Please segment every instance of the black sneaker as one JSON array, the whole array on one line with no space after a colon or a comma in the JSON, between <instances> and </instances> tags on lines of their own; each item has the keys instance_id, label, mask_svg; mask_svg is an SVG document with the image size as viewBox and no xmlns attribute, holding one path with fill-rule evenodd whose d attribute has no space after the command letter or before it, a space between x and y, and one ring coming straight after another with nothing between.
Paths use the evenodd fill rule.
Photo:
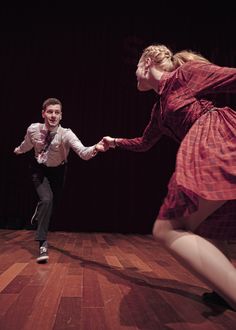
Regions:
<instances>
[{"instance_id":1,"label":"black sneaker","mask_svg":"<svg viewBox=\"0 0 236 330\"><path fill-rule=\"evenodd\" d=\"M39 249L39 257L37 259L37 263L47 263L49 258L47 250L48 252L48 250L45 246L41 246Z\"/></svg>"}]
</instances>

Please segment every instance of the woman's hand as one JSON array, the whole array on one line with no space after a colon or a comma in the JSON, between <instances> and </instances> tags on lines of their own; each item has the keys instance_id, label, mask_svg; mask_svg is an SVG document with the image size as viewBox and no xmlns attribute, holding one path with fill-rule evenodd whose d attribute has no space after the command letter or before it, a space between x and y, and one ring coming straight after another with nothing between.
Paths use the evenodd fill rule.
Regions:
<instances>
[{"instance_id":1,"label":"woman's hand","mask_svg":"<svg viewBox=\"0 0 236 330\"><path fill-rule=\"evenodd\" d=\"M116 139L112 137L108 136L104 136L106 137L103 137L102 142L103 140L104 146L105 144L108 149L111 148L115 148L116 146Z\"/></svg>"}]
</instances>

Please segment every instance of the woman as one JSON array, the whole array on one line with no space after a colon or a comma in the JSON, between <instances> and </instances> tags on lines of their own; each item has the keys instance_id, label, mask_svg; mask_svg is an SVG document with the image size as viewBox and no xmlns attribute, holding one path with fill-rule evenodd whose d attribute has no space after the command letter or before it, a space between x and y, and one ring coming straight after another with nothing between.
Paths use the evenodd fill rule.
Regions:
<instances>
[{"instance_id":1,"label":"woman","mask_svg":"<svg viewBox=\"0 0 236 330\"><path fill-rule=\"evenodd\" d=\"M104 137L102 141L112 148L116 147L133 151L145 151L149 149L159 140L162 135L168 135L180 143L176 159L176 167L168 186L168 193L161 207L153 228L153 236L166 247L179 262L190 270L209 286L214 292L204 294L203 298L207 301L217 302L236 309L236 270L224 252L223 245L225 240L236 238L236 112L228 107L217 107L214 101L214 94L236 92L236 69L218 66L211 63L201 55L190 51L183 51L173 54L165 45L151 45L144 50L138 64L136 73L138 90L145 91L154 90L159 97L153 108L150 121L145 129L142 137L131 139Z\"/></svg>"}]
</instances>

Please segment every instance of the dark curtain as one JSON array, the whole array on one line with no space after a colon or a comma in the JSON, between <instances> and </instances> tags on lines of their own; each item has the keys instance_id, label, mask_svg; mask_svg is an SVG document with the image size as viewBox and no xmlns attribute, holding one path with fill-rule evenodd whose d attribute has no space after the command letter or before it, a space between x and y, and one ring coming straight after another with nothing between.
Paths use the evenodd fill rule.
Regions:
<instances>
[{"instance_id":1,"label":"dark curtain","mask_svg":"<svg viewBox=\"0 0 236 330\"><path fill-rule=\"evenodd\" d=\"M41 121L41 105L45 98L58 97L63 102L63 115L62 126L71 128L86 146L92 145L97 142L105 135L120 137L133 137L140 136L148 121L155 98L154 93L141 93L137 91L135 72L138 59L143 48L154 42L163 43L170 47L174 52L183 49L191 49L199 52L217 64L229 66L236 66L236 51L234 39L235 23L230 11L211 19L209 14L193 16L194 12L184 13L169 9L168 15L137 15L98 15L94 12L79 13L73 8L35 8L12 7L4 8L1 12L1 112L2 116L1 133L1 183L0 228L31 228L29 222L36 204L36 197L28 175L28 164L32 152L19 156L13 154L14 148L20 144L30 123ZM51 226L54 230L123 232L150 233L154 221L167 190L167 184L175 165L175 157L178 146L172 141L165 137L147 153L136 153L112 150L89 161L83 161L72 151L70 152L68 173L63 198L55 219ZM232 95L218 101L235 106L235 97Z\"/></svg>"}]
</instances>

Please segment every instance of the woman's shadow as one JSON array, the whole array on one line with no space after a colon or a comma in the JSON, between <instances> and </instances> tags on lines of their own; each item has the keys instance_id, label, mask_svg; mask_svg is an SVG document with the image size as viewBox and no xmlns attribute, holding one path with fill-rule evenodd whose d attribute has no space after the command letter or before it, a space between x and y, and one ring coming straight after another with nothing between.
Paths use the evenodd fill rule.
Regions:
<instances>
[{"instance_id":1,"label":"woman's shadow","mask_svg":"<svg viewBox=\"0 0 236 330\"><path fill-rule=\"evenodd\" d=\"M199 324L206 321L209 317L216 317L220 315L225 311L225 308L214 305L206 305L202 300L201 295L205 289L201 287L178 281L174 279L158 279L155 273L151 278L150 273L146 274L135 267L127 267L124 269L106 264L99 261L90 260L67 251L50 243L50 249L61 253L64 256L61 258L70 258L80 263L81 267L97 272L109 282L119 286L119 288L122 292L122 299L119 303L119 312L120 324L126 326L135 326L142 330L155 329L158 325L162 330L172 329L171 324L178 323L190 323ZM182 296L184 302L181 306L177 296ZM195 308L200 312L198 314L192 313ZM217 317L214 321L218 322Z\"/></svg>"},{"instance_id":2,"label":"woman's shadow","mask_svg":"<svg viewBox=\"0 0 236 330\"><path fill-rule=\"evenodd\" d=\"M170 324L181 323L192 323L198 325L210 318L214 317L214 321L223 326L224 315L222 315L226 309L220 306L203 303L201 296L205 288L173 279L158 278L157 274L150 272L146 273L135 267L127 267L123 268L109 265L105 262L92 260L88 257L75 254L65 249L57 247L55 242L50 242L50 250L60 254L60 259L56 262L72 262L79 263L82 268L86 271L99 272L99 276L104 279L104 282L109 282L115 285L118 291L117 295L122 297L121 301L114 297L114 300L120 305L117 309L119 314L120 324L126 326L134 326L144 330L156 328L158 324L161 329L165 330L174 328ZM30 242L32 233L28 232L24 241L16 239L16 243L26 250L34 257L37 250ZM8 233L4 238L9 244L13 237ZM163 268L166 265L159 265ZM194 309L196 313L191 313ZM230 322L227 317L226 322Z\"/></svg>"}]
</instances>

